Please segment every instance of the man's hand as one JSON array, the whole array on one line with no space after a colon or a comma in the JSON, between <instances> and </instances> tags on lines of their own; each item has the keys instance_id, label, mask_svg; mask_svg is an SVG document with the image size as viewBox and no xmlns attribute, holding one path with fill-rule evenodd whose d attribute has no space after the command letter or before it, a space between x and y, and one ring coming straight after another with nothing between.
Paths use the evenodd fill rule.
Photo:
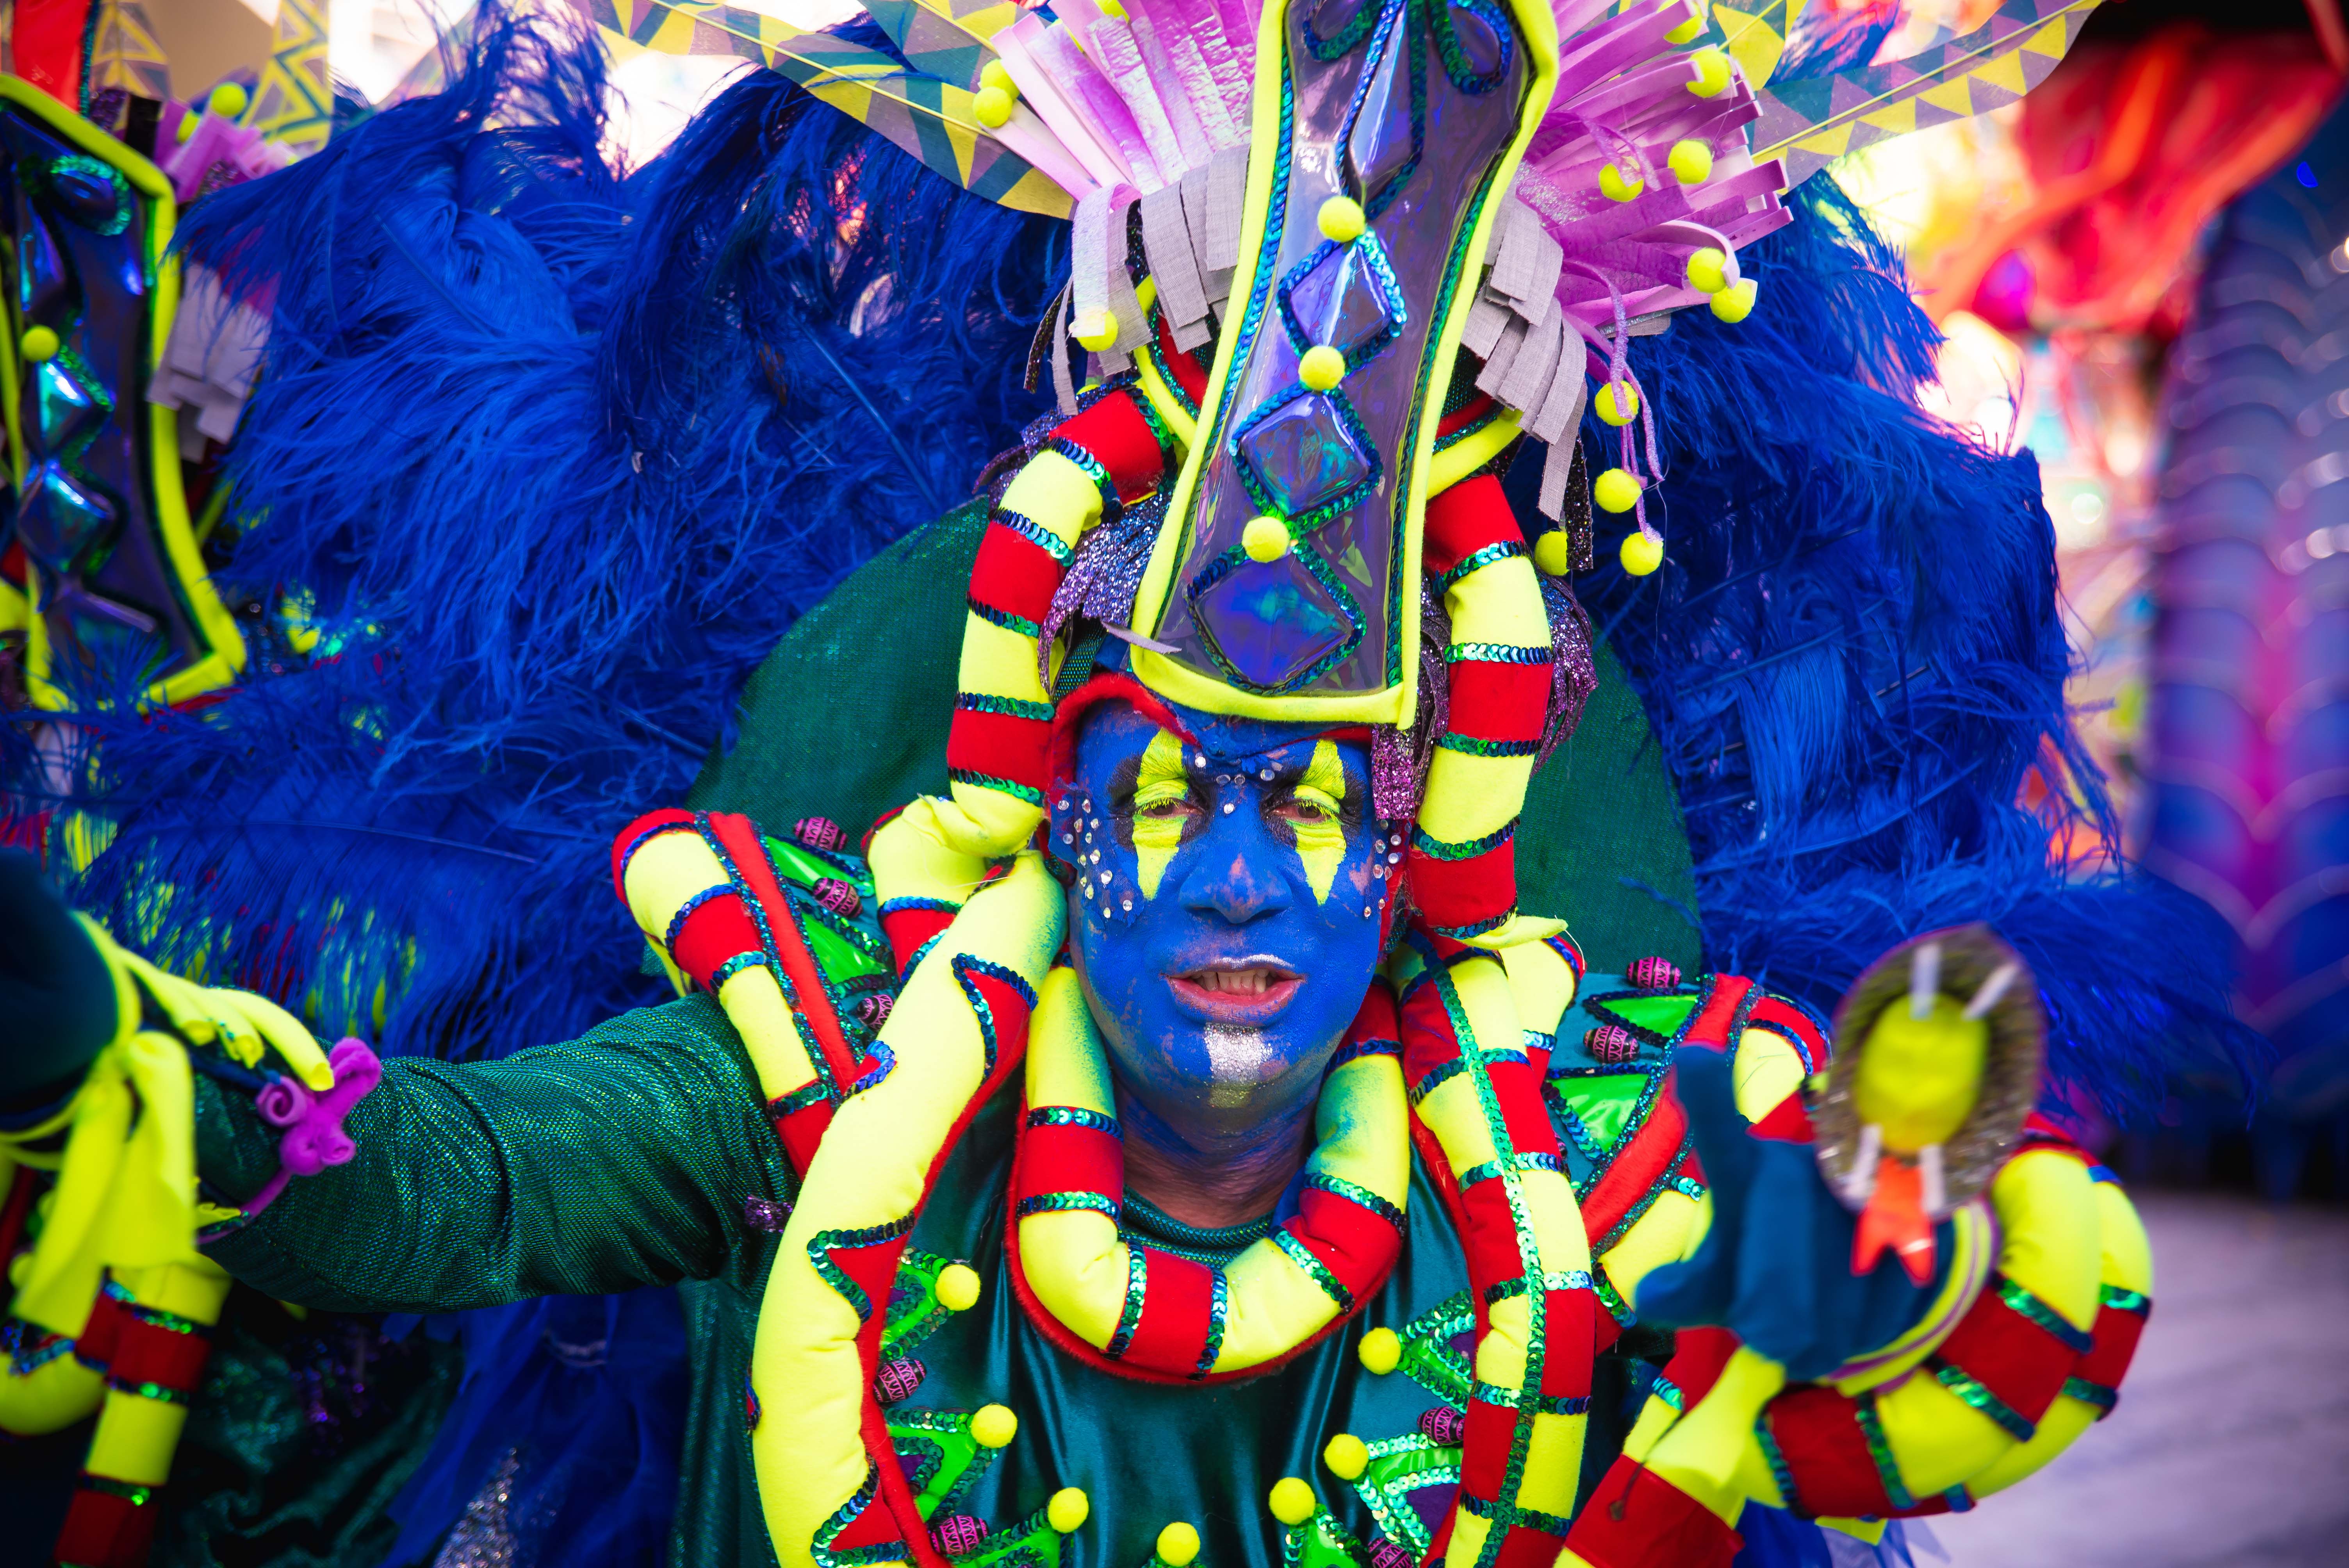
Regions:
<instances>
[{"instance_id":1,"label":"man's hand","mask_svg":"<svg viewBox=\"0 0 2349 1568\"><path fill-rule=\"evenodd\" d=\"M1640 1318L1666 1326L1723 1326L1736 1333L1744 1345L1785 1367L1789 1380L1817 1380L1863 1352L1889 1343L1924 1314L1939 1280L1919 1286L1888 1253L1862 1276L1851 1273L1856 1218L1827 1187L1808 1143L1756 1138L1736 1108L1728 1057L1709 1047L1683 1047L1675 1057L1676 1085L1711 1191L1711 1228L1691 1259L1655 1269L1638 1285L1636 1305ZM1953 1252L1946 1221L1936 1237L1944 1269Z\"/></svg>"},{"instance_id":2,"label":"man's hand","mask_svg":"<svg viewBox=\"0 0 2349 1568\"><path fill-rule=\"evenodd\" d=\"M37 1113L66 1096L119 1030L115 979L92 937L50 885L34 857L17 851L0 851L0 1125L12 1119L11 1113Z\"/></svg>"}]
</instances>

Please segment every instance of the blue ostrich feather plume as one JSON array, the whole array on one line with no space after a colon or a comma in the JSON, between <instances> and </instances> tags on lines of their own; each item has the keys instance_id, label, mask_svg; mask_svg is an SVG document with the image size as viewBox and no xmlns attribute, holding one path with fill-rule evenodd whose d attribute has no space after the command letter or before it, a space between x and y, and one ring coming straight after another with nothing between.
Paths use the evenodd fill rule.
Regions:
<instances>
[{"instance_id":1,"label":"blue ostrich feather plume","mask_svg":"<svg viewBox=\"0 0 2349 1568\"><path fill-rule=\"evenodd\" d=\"M753 73L719 97L667 154L630 174L605 159L603 56L575 21L483 10L443 92L364 119L299 166L206 199L183 225L182 248L272 317L263 372L226 462L234 549L216 575L246 613L253 666L214 702L175 712L140 710L136 670L89 673L74 692L75 758L43 760L23 725L0 738L11 791L91 830L50 856L81 904L165 965L294 1000L320 1029L373 1036L389 1049L472 1056L565 1037L653 995L637 973L641 940L607 887L610 835L638 811L680 801L707 755L728 739L740 683L797 615L880 546L968 494L982 466L1040 409L1013 376L1065 255L1064 225L1000 209L927 175L911 158L771 73Z\"/></svg>"},{"instance_id":2,"label":"blue ostrich feather plume","mask_svg":"<svg viewBox=\"0 0 2349 1568\"><path fill-rule=\"evenodd\" d=\"M1914 393L1933 373L1934 329L1908 294L1900 261L1829 179L1817 178L1788 198L1795 222L1740 256L1761 287L1757 309L1736 327L1696 311L1633 346L1633 363L1658 409L1667 477L1649 503L1666 538L1666 566L1650 579L1626 576L1603 541L1600 569L1579 588L1638 690L1679 793L1693 856L1706 959L1826 1009L1876 955L1916 933L1980 919L1999 931L2034 967L2051 1023L2051 1066L2060 1091L2128 1121L2156 1111L2173 1074L2189 1067L2240 1072L2262 1046L2230 1012L2226 929L2208 907L2167 883L2126 871L2065 869L2050 843L2112 846L2115 827L2100 780L2072 732L2063 693L2070 661L2059 614L2053 535L2031 454L1986 451L1920 411ZM1619 433L1592 420L1586 434L1608 451Z\"/></svg>"}]
</instances>

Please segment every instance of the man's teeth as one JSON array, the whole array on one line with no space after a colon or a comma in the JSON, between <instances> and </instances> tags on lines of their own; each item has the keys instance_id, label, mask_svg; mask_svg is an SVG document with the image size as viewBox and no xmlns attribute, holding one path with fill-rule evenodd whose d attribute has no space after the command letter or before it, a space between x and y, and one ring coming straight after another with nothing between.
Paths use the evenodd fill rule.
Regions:
<instances>
[{"instance_id":1,"label":"man's teeth","mask_svg":"<svg viewBox=\"0 0 2349 1568\"><path fill-rule=\"evenodd\" d=\"M1192 977L1195 984L1206 990L1234 995L1257 995L1265 993L1274 982L1273 971L1259 967L1236 970L1209 970L1197 972Z\"/></svg>"}]
</instances>

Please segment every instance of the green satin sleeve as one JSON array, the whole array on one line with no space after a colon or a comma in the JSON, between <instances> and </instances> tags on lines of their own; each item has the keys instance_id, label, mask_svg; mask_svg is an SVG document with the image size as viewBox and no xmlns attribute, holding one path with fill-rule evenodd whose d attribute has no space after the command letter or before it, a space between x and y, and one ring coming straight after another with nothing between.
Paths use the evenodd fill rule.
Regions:
<instances>
[{"instance_id":1,"label":"green satin sleeve","mask_svg":"<svg viewBox=\"0 0 2349 1568\"><path fill-rule=\"evenodd\" d=\"M744 1235L744 1199L788 1201L790 1178L745 1052L717 1006L698 996L615 1018L577 1041L527 1049L495 1063L450 1064L416 1057L387 1060L382 1082L346 1119L358 1150L353 1161L292 1182L264 1213L206 1249L235 1276L277 1298L331 1310L427 1312L479 1307L545 1294L602 1294L719 1275ZM275 1169L270 1137L248 1102L207 1088L198 1102L198 1167L208 1186L233 1200L251 1194Z\"/></svg>"}]
</instances>

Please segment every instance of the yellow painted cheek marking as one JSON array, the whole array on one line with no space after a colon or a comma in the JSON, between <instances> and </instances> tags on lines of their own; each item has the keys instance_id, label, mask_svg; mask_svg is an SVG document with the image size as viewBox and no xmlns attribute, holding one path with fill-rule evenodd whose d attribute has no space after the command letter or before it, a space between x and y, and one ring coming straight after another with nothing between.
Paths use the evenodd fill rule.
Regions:
<instances>
[{"instance_id":1,"label":"yellow painted cheek marking","mask_svg":"<svg viewBox=\"0 0 2349 1568\"><path fill-rule=\"evenodd\" d=\"M1150 742L1141 761L1133 801L1133 837L1137 857L1137 879L1144 900L1154 900L1167 869L1181 845L1185 816L1153 817L1144 814L1152 805L1187 798L1190 787L1183 765L1181 739L1162 727Z\"/></svg>"},{"instance_id":2,"label":"yellow painted cheek marking","mask_svg":"<svg viewBox=\"0 0 2349 1568\"><path fill-rule=\"evenodd\" d=\"M1317 739L1312 755L1295 793L1300 800L1319 807L1324 814L1320 820L1294 822L1296 846L1309 883L1318 903L1325 904L1348 851L1340 814L1347 786L1343 770L1334 742Z\"/></svg>"}]
</instances>

